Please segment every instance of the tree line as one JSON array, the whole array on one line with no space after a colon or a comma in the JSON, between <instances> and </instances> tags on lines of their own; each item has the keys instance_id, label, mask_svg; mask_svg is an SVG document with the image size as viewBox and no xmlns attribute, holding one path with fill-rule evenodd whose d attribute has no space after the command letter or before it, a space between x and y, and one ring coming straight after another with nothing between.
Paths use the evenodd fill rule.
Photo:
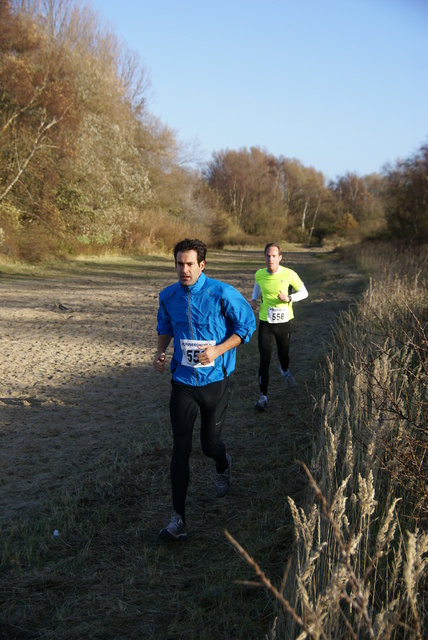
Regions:
<instances>
[{"instance_id":1,"label":"tree line","mask_svg":"<svg viewBox=\"0 0 428 640\"><path fill-rule=\"evenodd\" d=\"M350 172L327 183L322 173L286 156L277 157L259 147L215 151L208 163L198 165L194 150L185 147L168 127L148 109L150 80L141 59L103 25L97 13L75 0L0 0L0 252L13 258L37 260L48 256L106 249L133 253L171 247L178 235L197 234L213 245L244 243L273 237L303 243L321 242L327 237L391 237L424 241L428 239L428 145L423 145L413 157L384 168L382 173L362 177Z\"/></svg>"}]
</instances>

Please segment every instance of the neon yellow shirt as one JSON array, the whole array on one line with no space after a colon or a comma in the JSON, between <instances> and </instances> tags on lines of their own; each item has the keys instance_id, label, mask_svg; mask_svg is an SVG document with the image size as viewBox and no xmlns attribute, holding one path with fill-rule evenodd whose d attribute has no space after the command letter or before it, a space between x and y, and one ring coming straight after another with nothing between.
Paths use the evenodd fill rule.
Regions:
<instances>
[{"instance_id":1,"label":"neon yellow shirt","mask_svg":"<svg viewBox=\"0 0 428 640\"><path fill-rule=\"evenodd\" d=\"M268 309L286 309L288 313L283 321L291 320L294 316L292 302L287 303L280 301L278 298L280 291L288 295L289 285L296 291L300 290L304 285L302 281L296 272L280 265L279 269L276 273L270 274L265 267L258 270L255 275L255 279L261 290L262 295L259 316L260 320L268 321Z\"/></svg>"}]
</instances>

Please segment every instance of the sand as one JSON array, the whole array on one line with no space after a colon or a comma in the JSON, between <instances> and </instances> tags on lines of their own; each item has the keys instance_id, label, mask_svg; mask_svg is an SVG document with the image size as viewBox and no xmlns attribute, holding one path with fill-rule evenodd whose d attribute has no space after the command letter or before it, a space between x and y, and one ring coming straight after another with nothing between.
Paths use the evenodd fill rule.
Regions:
<instances>
[{"instance_id":1,"label":"sand","mask_svg":"<svg viewBox=\"0 0 428 640\"><path fill-rule=\"evenodd\" d=\"M0 408L1 416L0 439L0 518L4 523L42 504L51 493L60 490L70 476L85 473L105 451L112 452L122 439L140 431L146 416L156 413L168 420L169 376L156 374L151 366L156 346L156 317L158 294L163 287L175 281L172 259L128 269L98 265L73 273L70 269L53 273L48 277L0 276ZM297 315L297 328L292 345L295 362L294 374L302 381L312 372L339 311L347 307L355 294L356 275L349 273L346 277L330 283L328 297L323 286L305 281L310 294ZM254 270L243 269L232 274L220 271L211 274L236 285L248 299L253 287ZM300 275L315 259L314 253L304 252L289 256ZM251 392L257 389L255 375L258 362L254 362L254 370L248 373ZM235 257L239 262L246 256L236 251ZM308 402L301 383L302 402Z\"/></svg>"}]
</instances>

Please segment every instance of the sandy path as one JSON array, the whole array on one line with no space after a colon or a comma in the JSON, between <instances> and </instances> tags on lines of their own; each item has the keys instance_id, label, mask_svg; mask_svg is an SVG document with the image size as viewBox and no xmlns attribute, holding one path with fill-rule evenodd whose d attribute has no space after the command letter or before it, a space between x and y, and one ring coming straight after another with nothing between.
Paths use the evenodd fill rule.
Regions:
<instances>
[{"instance_id":1,"label":"sandy path","mask_svg":"<svg viewBox=\"0 0 428 640\"><path fill-rule=\"evenodd\" d=\"M0 281L0 359L1 363L0 390L1 429L0 434L0 457L1 473L0 512L3 519L36 503L42 494L59 486L72 471L90 465L91 459L106 447L111 448L127 431L137 426L144 412L150 409L150 366L155 340L154 319L159 283L132 276L111 275L74 279L8 279Z\"/></svg>"},{"instance_id":2,"label":"sandy path","mask_svg":"<svg viewBox=\"0 0 428 640\"><path fill-rule=\"evenodd\" d=\"M99 269L77 276L57 276L49 278L0 277L0 407L1 417L0 440L0 519L6 521L43 501L47 493L60 488L69 475L89 470L94 459L107 450L111 452L120 441L140 428L146 414L158 409L161 401L166 419L169 376L154 376L151 363L156 343L155 318L159 290L176 279L172 265L164 262L162 268L150 267L127 272ZM310 293L310 303L298 319L298 328L292 348L299 356L294 372L302 379L308 374L322 348L322 341L328 337L331 323L341 308L346 308L354 295L355 277L350 273L346 278L330 285L328 300L315 283L305 281ZM254 270L243 269L229 277L223 272L210 274L235 284L248 298L252 292ZM292 254L293 264L300 275L314 259L313 253Z\"/></svg>"}]
</instances>

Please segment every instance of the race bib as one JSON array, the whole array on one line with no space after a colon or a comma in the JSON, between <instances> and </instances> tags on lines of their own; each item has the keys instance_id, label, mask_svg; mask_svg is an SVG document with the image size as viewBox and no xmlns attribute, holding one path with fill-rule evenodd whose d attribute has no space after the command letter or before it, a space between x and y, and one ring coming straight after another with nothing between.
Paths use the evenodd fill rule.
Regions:
<instances>
[{"instance_id":1,"label":"race bib","mask_svg":"<svg viewBox=\"0 0 428 640\"><path fill-rule=\"evenodd\" d=\"M267 321L270 323L284 323L289 321L289 310L288 306L284 307L268 308L267 313Z\"/></svg>"},{"instance_id":2,"label":"race bib","mask_svg":"<svg viewBox=\"0 0 428 640\"><path fill-rule=\"evenodd\" d=\"M182 352L182 366L188 366L194 368L206 367L210 367L214 366L214 361L208 364L203 365L199 362L198 358L198 354L202 351L208 346L213 346L217 343L214 341L196 341L181 339L180 344Z\"/></svg>"}]
</instances>

